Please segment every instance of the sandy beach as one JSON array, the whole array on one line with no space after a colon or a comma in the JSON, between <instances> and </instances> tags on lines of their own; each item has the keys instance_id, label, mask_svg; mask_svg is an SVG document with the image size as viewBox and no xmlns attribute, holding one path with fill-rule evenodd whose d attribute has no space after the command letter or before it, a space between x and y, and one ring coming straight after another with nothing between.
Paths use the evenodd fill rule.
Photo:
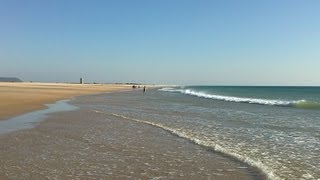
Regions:
<instances>
[{"instance_id":1,"label":"sandy beach","mask_svg":"<svg viewBox=\"0 0 320 180\"><path fill-rule=\"evenodd\" d=\"M38 123L34 128L22 130L0 135L0 179L153 179L257 179L263 179L262 175L255 169L245 164L209 150L161 129L145 124L132 121L111 115L98 113L92 109L92 105L100 107L105 101L106 95L98 95L78 97L70 103L80 108L78 110L66 112L60 112L49 115L45 120Z\"/></svg>"},{"instance_id":2,"label":"sandy beach","mask_svg":"<svg viewBox=\"0 0 320 180\"><path fill-rule=\"evenodd\" d=\"M45 104L52 103L58 100L65 99L81 95L93 94L110 92L130 89L131 87L127 85L116 85L94 84L77 84L55 83L28 83L30 82L16 83L0 82L0 120L4 120L10 117L33 111L39 109L46 108Z\"/></svg>"},{"instance_id":3,"label":"sandy beach","mask_svg":"<svg viewBox=\"0 0 320 180\"><path fill-rule=\"evenodd\" d=\"M140 91L118 92L132 89L126 85L91 85L69 84L27 83L0 83L1 113L2 125L9 121L9 126L22 126L9 132L0 128L0 179L151 179L231 179L265 179L264 175L257 169L237 160L195 144L188 140L177 136L163 129L153 126L111 114L97 112L96 107L115 106L125 108L129 105L137 104L137 97L153 98ZM40 110L47 108L45 104L72 97L76 97L66 104L76 108L69 110L62 107L63 111L56 111L43 116L37 112L50 110L51 106L45 110ZM122 102L113 101L123 96L129 98ZM20 117L21 123L14 123L15 119ZM24 116L27 111L30 116Z\"/></svg>"}]
</instances>

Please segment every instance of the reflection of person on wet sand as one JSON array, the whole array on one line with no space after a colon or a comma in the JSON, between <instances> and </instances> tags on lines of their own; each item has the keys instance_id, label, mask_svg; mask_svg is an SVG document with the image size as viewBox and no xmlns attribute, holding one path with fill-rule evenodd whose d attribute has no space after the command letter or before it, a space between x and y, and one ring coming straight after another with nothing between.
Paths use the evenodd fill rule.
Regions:
<instances>
[{"instance_id":1,"label":"reflection of person on wet sand","mask_svg":"<svg viewBox=\"0 0 320 180\"><path fill-rule=\"evenodd\" d=\"M143 93L147 92L146 91L146 86L144 86L143 89Z\"/></svg>"}]
</instances>

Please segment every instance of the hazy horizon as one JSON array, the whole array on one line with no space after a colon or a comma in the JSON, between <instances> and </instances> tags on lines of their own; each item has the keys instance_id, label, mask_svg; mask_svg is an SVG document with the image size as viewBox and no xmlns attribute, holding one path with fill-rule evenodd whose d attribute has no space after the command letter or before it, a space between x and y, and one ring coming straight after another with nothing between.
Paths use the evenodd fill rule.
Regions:
<instances>
[{"instance_id":1,"label":"hazy horizon","mask_svg":"<svg viewBox=\"0 0 320 180\"><path fill-rule=\"evenodd\" d=\"M320 86L320 22L319 1L313 0L307 1L291 0L275 1L255 1L251 0L239 1L234 0L220 1L187 1L144 1L140 0L134 1L125 0L121 1L64 1L60 0L50 1L30 0L32 1L2 1L0 5L0 77L16 77L26 81L55 82L78 82L81 76L86 82L111 83L117 82L124 83L130 82L158 84L197 85L249 85Z\"/></svg>"}]
</instances>

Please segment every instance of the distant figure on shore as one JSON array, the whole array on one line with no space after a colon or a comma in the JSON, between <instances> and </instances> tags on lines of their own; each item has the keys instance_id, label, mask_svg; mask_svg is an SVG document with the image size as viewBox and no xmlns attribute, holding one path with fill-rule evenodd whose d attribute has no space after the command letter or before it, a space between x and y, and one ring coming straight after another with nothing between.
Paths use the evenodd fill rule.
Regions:
<instances>
[{"instance_id":1,"label":"distant figure on shore","mask_svg":"<svg viewBox=\"0 0 320 180\"><path fill-rule=\"evenodd\" d=\"M143 93L147 92L146 91L146 86L144 86L143 89Z\"/></svg>"}]
</instances>

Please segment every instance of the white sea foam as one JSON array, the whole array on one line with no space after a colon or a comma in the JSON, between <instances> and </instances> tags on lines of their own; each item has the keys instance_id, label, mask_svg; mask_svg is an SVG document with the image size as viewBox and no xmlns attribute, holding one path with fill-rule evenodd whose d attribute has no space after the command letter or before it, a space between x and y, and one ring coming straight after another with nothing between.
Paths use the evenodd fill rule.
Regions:
<instances>
[{"instance_id":1,"label":"white sea foam","mask_svg":"<svg viewBox=\"0 0 320 180\"><path fill-rule=\"evenodd\" d=\"M202 146L208 147L213 149L214 151L223 153L229 155L249 164L250 165L258 168L266 174L269 179L273 179L275 180L282 179L277 176L274 173L272 169L264 165L262 162L253 160L249 157L246 157L227 149L212 141L205 139L201 139L197 138L197 136L192 134L192 133L185 131L182 130L184 129L177 129L169 127L160 123L155 123L150 121L139 119L132 118L124 116L119 114L111 113L104 112L96 110L92 110L97 113L109 115L117 117L124 119L133 121L150 125L155 127L160 128L178 136L192 141L193 142Z\"/></svg>"},{"instance_id":2,"label":"white sea foam","mask_svg":"<svg viewBox=\"0 0 320 180\"><path fill-rule=\"evenodd\" d=\"M161 91L174 92L178 92L183 94L195 96L203 98L212 99L216 100L233 102L244 103L255 104L266 105L285 106L293 106L302 102L305 102L305 100L294 101L276 100L265 99L251 98L242 97L228 96L212 94L210 94L203 92L193 90L189 89L181 89L167 88L163 88L159 90Z\"/></svg>"}]
</instances>

